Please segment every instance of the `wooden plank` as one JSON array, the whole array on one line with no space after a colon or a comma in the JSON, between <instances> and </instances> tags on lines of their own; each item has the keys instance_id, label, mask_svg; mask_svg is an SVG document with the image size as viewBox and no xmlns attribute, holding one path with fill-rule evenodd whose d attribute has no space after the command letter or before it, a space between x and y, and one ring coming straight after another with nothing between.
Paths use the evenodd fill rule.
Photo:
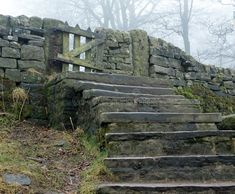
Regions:
<instances>
[{"instance_id":1,"label":"wooden plank","mask_svg":"<svg viewBox=\"0 0 235 194\"><path fill-rule=\"evenodd\" d=\"M68 51L69 53L69 33L63 32L63 54L67 53ZM66 64L66 63L62 65L62 72L65 72L69 70L69 64Z\"/></svg>"},{"instance_id":2,"label":"wooden plank","mask_svg":"<svg viewBox=\"0 0 235 194\"><path fill-rule=\"evenodd\" d=\"M89 68L102 71L103 69L99 67L98 67L90 61L83 60L78 58L65 56L61 54L58 54L57 58L54 60L57 60L68 64L72 64L85 67L85 68Z\"/></svg>"},{"instance_id":3,"label":"wooden plank","mask_svg":"<svg viewBox=\"0 0 235 194\"><path fill-rule=\"evenodd\" d=\"M73 44L74 47L73 48L75 49L80 47L81 43L81 37L77 35L74 35L74 46ZM73 71L79 71L80 69L81 68L77 65L73 65ZM80 55L76 55L79 56L80 58Z\"/></svg>"},{"instance_id":4,"label":"wooden plank","mask_svg":"<svg viewBox=\"0 0 235 194\"><path fill-rule=\"evenodd\" d=\"M99 45L103 43L105 41L101 39L95 39L97 40L93 40L87 43L82 45L79 47L75 47L75 49L73 49L73 50L66 53L65 52L65 56L71 57L75 57L93 48L94 47Z\"/></svg>"},{"instance_id":5,"label":"wooden plank","mask_svg":"<svg viewBox=\"0 0 235 194\"><path fill-rule=\"evenodd\" d=\"M94 38L99 35L97 35L97 34L90 31L83 30L81 29L68 26L61 28L60 27L56 28L52 28L54 29L52 30L65 32L73 34L80 36L82 36L90 38Z\"/></svg>"}]
</instances>

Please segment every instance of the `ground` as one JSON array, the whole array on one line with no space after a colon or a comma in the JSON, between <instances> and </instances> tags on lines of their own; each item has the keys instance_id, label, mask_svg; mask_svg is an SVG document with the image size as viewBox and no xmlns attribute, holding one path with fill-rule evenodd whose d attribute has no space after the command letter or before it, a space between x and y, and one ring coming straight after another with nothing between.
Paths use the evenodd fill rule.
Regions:
<instances>
[{"instance_id":1,"label":"ground","mask_svg":"<svg viewBox=\"0 0 235 194\"><path fill-rule=\"evenodd\" d=\"M67 132L57 131L46 127L38 126L26 121L20 122L15 121L7 116L0 116L0 193L20 193L24 194L29 193L67 193L90 193L94 186L92 185L87 186L92 179L91 176L97 176L106 170L99 163L100 159L96 160L100 153L97 148L93 148L91 144L87 141L84 141L84 136L80 129L73 132ZM15 185L5 184L2 177L5 173L22 174L29 176L32 181L31 185L26 187ZM78 189L81 184L83 188L81 192ZM94 183L97 177L94 177Z\"/></svg>"}]
</instances>

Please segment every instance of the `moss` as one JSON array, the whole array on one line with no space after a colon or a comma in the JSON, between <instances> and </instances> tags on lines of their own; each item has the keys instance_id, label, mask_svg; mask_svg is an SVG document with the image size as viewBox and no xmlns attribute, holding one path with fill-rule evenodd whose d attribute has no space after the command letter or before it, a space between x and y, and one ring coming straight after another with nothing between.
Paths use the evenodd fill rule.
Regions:
<instances>
[{"instance_id":1,"label":"moss","mask_svg":"<svg viewBox=\"0 0 235 194\"><path fill-rule=\"evenodd\" d=\"M218 96L213 92L209 89L200 84L196 84L190 87L181 88L177 89L177 94L182 95L183 95L187 98L192 99L196 99L200 101L200 107L202 111L203 112L207 113L216 112L220 112L225 115L231 114L235 112L235 97L224 97Z\"/></svg>"},{"instance_id":2,"label":"moss","mask_svg":"<svg viewBox=\"0 0 235 194\"><path fill-rule=\"evenodd\" d=\"M222 130L235 130L235 117L230 117L232 118L227 118L223 119L223 120L218 126L219 129Z\"/></svg>"}]
</instances>

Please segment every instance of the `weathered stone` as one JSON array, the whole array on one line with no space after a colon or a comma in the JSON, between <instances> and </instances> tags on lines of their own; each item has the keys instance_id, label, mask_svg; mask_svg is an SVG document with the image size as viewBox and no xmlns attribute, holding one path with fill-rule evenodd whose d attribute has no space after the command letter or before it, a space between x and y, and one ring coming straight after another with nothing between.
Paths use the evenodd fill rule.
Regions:
<instances>
[{"instance_id":1,"label":"weathered stone","mask_svg":"<svg viewBox=\"0 0 235 194\"><path fill-rule=\"evenodd\" d=\"M5 58L0 58L0 67L3 68L13 68L11 69L17 68L17 64L15 59Z\"/></svg>"},{"instance_id":2,"label":"weathered stone","mask_svg":"<svg viewBox=\"0 0 235 194\"><path fill-rule=\"evenodd\" d=\"M43 48L35 46L27 45L23 45L21 49L21 58L24 60L34 60L43 61L45 60L44 56L44 52Z\"/></svg>"},{"instance_id":3,"label":"weathered stone","mask_svg":"<svg viewBox=\"0 0 235 194\"><path fill-rule=\"evenodd\" d=\"M0 26L2 26L7 27L9 24L9 18L11 17L8 16L0 15Z\"/></svg>"},{"instance_id":4,"label":"weathered stone","mask_svg":"<svg viewBox=\"0 0 235 194\"><path fill-rule=\"evenodd\" d=\"M19 68L23 70L31 68L38 70L45 70L46 66L43 62L37 61L30 61L26 60L28 61L19 60L18 62Z\"/></svg>"},{"instance_id":5,"label":"weathered stone","mask_svg":"<svg viewBox=\"0 0 235 194\"><path fill-rule=\"evenodd\" d=\"M11 26L17 27L20 26L24 27L28 27L30 26L29 22L29 18L27 16L23 15L16 17L10 17L10 22Z\"/></svg>"},{"instance_id":6,"label":"weathered stone","mask_svg":"<svg viewBox=\"0 0 235 194\"><path fill-rule=\"evenodd\" d=\"M10 41L13 41L18 42L18 37L13 35L14 36L10 35L6 35L8 36L3 36L3 39Z\"/></svg>"},{"instance_id":7,"label":"weathered stone","mask_svg":"<svg viewBox=\"0 0 235 194\"><path fill-rule=\"evenodd\" d=\"M21 75L20 70L16 69L6 69L5 74L5 78L6 78L13 81L18 82L22 81L21 80Z\"/></svg>"},{"instance_id":8,"label":"weathered stone","mask_svg":"<svg viewBox=\"0 0 235 194\"><path fill-rule=\"evenodd\" d=\"M225 88L232 89L234 89L235 83L234 85L233 81L226 81L223 83Z\"/></svg>"},{"instance_id":9,"label":"weathered stone","mask_svg":"<svg viewBox=\"0 0 235 194\"><path fill-rule=\"evenodd\" d=\"M44 18L43 21L43 29L47 29L59 27L64 27L65 25L62 21L54 19Z\"/></svg>"},{"instance_id":10,"label":"weathered stone","mask_svg":"<svg viewBox=\"0 0 235 194\"><path fill-rule=\"evenodd\" d=\"M29 186L31 183L31 179L27 176L23 174L12 174L6 173L8 174L4 174L3 177L3 181L8 184L14 184L12 185L18 184L22 186Z\"/></svg>"},{"instance_id":11,"label":"weathered stone","mask_svg":"<svg viewBox=\"0 0 235 194\"><path fill-rule=\"evenodd\" d=\"M43 24L43 20L41 18L37 17L30 17L29 21L30 27L39 28L41 29Z\"/></svg>"},{"instance_id":12,"label":"weathered stone","mask_svg":"<svg viewBox=\"0 0 235 194\"><path fill-rule=\"evenodd\" d=\"M10 41L9 47L17 49L20 49L21 47L21 45L17 42L13 42L15 41L11 42Z\"/></svg>"},{"instance_id":13,"label":"weathered stone","mask_svg":"<svg viewBox=\"0 0 235 194\"><path fill-rule=\"evenodd\" d=\"M163 66L153 65L152 67L151 65L150 72L160 73L158 74L168 75L169 73L169 68L161 67Z\"/></svg>"},{"instance_id":14,"label":"weathered stone","mask_svg":"<svg viewBox=\"0 0 235 194\"><path fill-rule=\"evenodd\" d=\"M3 78L4 78L4 74L5 76L4 70L0 68L0 77Z\"/></svg>"},{"instance_id":15,"label":"weathered stone","mask_svg":"<svg viewBox=\"0 0 235 194\"><path fill-rule=\"evenodd\" d=\"M134 69L134 75L141 76L149 76L149 44L147 32L146 32L142 30L131 30L130 33L132 41L132 58Z\"/></svg>"},{"instance_id":16,"label":"weathered stone","mask_svg":"<svg viewBox=\"0 0 235 194\"><path fill-rule=\"evenodd\" d=\"M116 69L119 70L128 71L133 72L133 66L132 65L128 65L120 63L119 62L116 66Z\"/></svg>"},{"instance_id":17,"label":"weathered stone","mask_svg":"<svg viewBox=\"0 0 235 194\"><path fill-rule=\"evenodd\" d=\"M41 73L34 71L29 70L27 71L21 72L21 78L22 82L27 83L35 83L33 84L43 83L44 81L44 75Z\"/></svg>"},{"instance_id":18,"label":"weathered stone","mask_svg":"<svg viewBox=\"0 0 235 194\"><path fill-rule=\"evenodd\" d=\"M185 79L190 80L196 80L196 73L194 72L187 72L189 73L185 73Z\"/></svg>"},{"instance_id":19,"label":"weathered stone","mask_svg":"<svg viewBox=\"0 0 235 194\"><path fill-rule=\"evenodd\" d=\"M39 41L33 40L31 40L27 43L30 45L41 47L43 47L44 43L43 39L42 41L37 40Z\"/></svg>"},{"instance_id":20,"label":"weathered stone","mask_svg":"<svg viewBox=\"0 0 235 194\"><path fill-rule=\"evenodd\" d=\"M8 47L9 45L9 41L5 40L0 38L0 47Z\"/></svg>"},{"instance_id":21,"label":"weathered stone","mask_svg":"<svg viewBox=\"0 0 235 194\"><path fill-rule=\"evenodd\" d=\"M20 50L18 49L13 48L9 47L3 47L2 50L2 57L11 58L20 58Z\"/></svg>"}]
</instances>

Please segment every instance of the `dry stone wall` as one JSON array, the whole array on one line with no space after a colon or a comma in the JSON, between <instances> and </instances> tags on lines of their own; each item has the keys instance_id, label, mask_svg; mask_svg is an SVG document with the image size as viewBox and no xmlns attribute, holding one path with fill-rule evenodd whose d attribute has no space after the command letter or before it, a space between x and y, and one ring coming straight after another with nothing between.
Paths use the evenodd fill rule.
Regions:
<instances>
[{"instance_id":1,"label":"dry stone wall","mask_svg":"<svg viewBox=\"0 0 235 194\"><path fill-rule=\"evenodd\" d=\"M25 89L29 96L24 109L24 117L42 121L47 119L47 108L45 87L47 64L47 54L48 50L47 45L47 33L46 29L48 29L62 23L60 21L49 19L43 19L36 17L31 17L31 18L24 16L15 17L0 15L0 88L1 98L7 108L11 108L12 104L12 98L11 94L14 89L18 87ZM0 109L4 109L3 104L1 104Z\"/></svg>"},{"instance_id":2,"label":"dry stone wall","mask_svg":"<svg viewBox=\"0 0 235 194\"><path fill-rule=\"evenodd\" d=\"M159 77L169 79L171 80L174 86L179 87L191 86L191 85L199 83L207 87L220 96L235 96L235 70L215 67L215 66L203 64L197 61L192 57L187 55L185 52L171 44L166 42L163 40L151 37L149 38L150 48L150 76L154 78Z\"/></svg>"},{"instance_id":3,"label":"dry stone wall","mask_svg":"<svg viewBox=\"0 0 235 194\"><path fill-rule=\"evenodd\" d=\"M60 73L62 69L62 63L54 60L58 53L62 53L63 49L63 37L61 32L57 28L70 28L67 23L57 20L52 19L22 16L16 17L6 16L0 15L0 94L2 100L8 99L7 105L11 106L11 93L14 88L19 87L23 88L30 94L25 107L26 117L39 120L44 120L48 119L47 108L48 108L47 97L52 96L57 94L47 94L45 85L47 82L47 77L55 72ZM151 37L143 30L133 30L126 32L111 29L97 28L94 33L101 34L104 39L104 43L91 50L91 56L96 56L90 59L100 65L104 72L124 74L166 79L170 80L175 87L183 87L192 85L196 83L200 83L206 86L218 95L223 96L235 96L235 70L219 68L214 66L210 66L200 63L180 49L165 41L157 38ZM75 27L74 30L79 29L79 27ZM1 104L0 109L3 109Z\"/></svg>"}]
</instances>

